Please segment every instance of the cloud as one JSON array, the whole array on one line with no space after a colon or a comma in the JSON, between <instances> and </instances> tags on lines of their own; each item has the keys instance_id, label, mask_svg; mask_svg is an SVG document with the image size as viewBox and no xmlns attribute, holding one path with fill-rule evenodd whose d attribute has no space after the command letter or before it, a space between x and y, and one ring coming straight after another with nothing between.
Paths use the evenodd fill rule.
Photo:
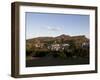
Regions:
<instances>
[{"instance_id":1,"label":"cloud","mask_svg":"<svg viewBox=\"0 0 100 80\"><path fill-rule=\"evenodd\" d=\"M53 27L47 26L49 27L46 27L48 31L59 31L62 30L58 27Z\"/></svg>"}]
</instances>

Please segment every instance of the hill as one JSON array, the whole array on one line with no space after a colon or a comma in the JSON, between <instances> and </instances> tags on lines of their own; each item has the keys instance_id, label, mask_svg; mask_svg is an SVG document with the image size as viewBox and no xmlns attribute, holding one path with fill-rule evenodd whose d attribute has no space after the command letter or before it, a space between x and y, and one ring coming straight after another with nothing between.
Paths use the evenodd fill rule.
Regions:
<instances>
[{"instance_id":1,"label":"hill","mask_svg":"<svg viewBox=\"0 0 100 80\"><path fill-rule=\"evenodd\" d=\"M68 41L75 41L77 43L89 42L89 39L84 36L86 35L73 36L71 36L63 34L62 35L55 37L38 37L26 40L26 43L29 43L32 44L30 43L34 44L32 43L36 44L37 42L42 43L47 43L51 42L51 44L55 42L56 40L56 43L68 43Z\"/></svg>"}]
</instances>

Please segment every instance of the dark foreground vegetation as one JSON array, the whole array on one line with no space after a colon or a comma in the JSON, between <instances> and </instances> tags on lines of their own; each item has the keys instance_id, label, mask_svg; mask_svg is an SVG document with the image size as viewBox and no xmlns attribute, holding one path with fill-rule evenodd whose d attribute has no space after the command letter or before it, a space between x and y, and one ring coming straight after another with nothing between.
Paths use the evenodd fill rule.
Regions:
<instances>
[{"instance_id":1,"label":"dark foreground vegetation","mask_svg":"<svg viewBox=\"0 0 100 80\"><path fill-rule=\"evenodd\" d=\"M47 57L43 57L45 58L41 58L37 60L38 59L31 60L27 60L26 63L26 67L30 67L43 66L55 66L58 65L56 66L63 65L78 65L85 64L89 64L89 58L71 58L63 59L59 58Z\"/></svg>"},{"instance_id":2,"label":"dark foreground vegetation","mask_svg":"<svg viewBox=\"0 0 100 80\"><path fill-rule=\"evenodd\" d=\"M87 49L79 48L81 49L74 49L74 51L69 51L71 52L65 51L35 51L32 53L27 55L26 63L26 67L30 67L41 66L48 66L63 65L76 65L85 64L89 64L89 49L85 48Z\"/></svg>"}]
</instances>

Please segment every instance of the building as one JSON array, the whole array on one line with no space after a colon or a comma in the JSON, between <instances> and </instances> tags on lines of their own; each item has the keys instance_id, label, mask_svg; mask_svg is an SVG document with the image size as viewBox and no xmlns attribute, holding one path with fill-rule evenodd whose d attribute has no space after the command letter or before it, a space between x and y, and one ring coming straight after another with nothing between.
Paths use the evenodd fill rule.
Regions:
<instances>
[{"instance_id":1,"label":"building","mask_svg":"<svg viewBox=\"0 0 100 80\"><path fill-rule=\"evenodd\" d=\"M89 47L89 43L88 42L84 42L83 44L82 42L82 47L84 48L88 48Z\"/></svg>"},{"instance_id":2,"label":"building","mask_svg":"<svg viewBox=\"0 0 100 80\"><path fill-rule=\"evenodd\" d=\"M51 50L59 51L61 47L60 48L60 44L52 44L51 46Z\"/></svg>"},{"instance_id":3,"label":"building","mask_svg":"<svg viewBox=\"0 0 100 80\"><path fill-rule=\"evenodd\" d=\"M37 48L43 48L44 47L44 43L42 43L38 40L37 39L35 46Z\"/></svg>"},{"instance_id":4,"label":"building","mask_svg":"<svg viewBox=\"0 0 100 80\"><path fill-rule=\"evenodd\" d=\"M48 46L48 49L54 51L56 51L68 49L68 47L71 45L67 44L50 44L52 45Z\"/></svg>"},{"instance_id":5,"label":"building","mask_svg":"<svg viewBox=\"0 0 100 80\"><path fill-rule=\"evenodd\" d=\"M67 48L67 51L70 45L68 44L62 44L61 50L62 48L62 50L66 50Z\"/></svg>"}]
</instances>

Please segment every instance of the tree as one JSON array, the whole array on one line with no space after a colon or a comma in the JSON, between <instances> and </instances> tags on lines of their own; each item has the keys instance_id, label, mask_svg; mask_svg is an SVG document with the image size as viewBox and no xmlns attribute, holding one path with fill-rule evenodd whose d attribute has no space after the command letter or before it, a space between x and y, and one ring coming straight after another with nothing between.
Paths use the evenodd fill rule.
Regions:
<instances>
[{"instance_id":1,"label":"tree","mask_svg":"<svg viewBox=\"0 0 100 80\"><path fill-rule=\"evenodd\" d=\"M76 45L74 40L70 40L69 43L70 47L69 45L69 50L70 48L73 52L76 48Z\"/></svg>"}]
</instances>

